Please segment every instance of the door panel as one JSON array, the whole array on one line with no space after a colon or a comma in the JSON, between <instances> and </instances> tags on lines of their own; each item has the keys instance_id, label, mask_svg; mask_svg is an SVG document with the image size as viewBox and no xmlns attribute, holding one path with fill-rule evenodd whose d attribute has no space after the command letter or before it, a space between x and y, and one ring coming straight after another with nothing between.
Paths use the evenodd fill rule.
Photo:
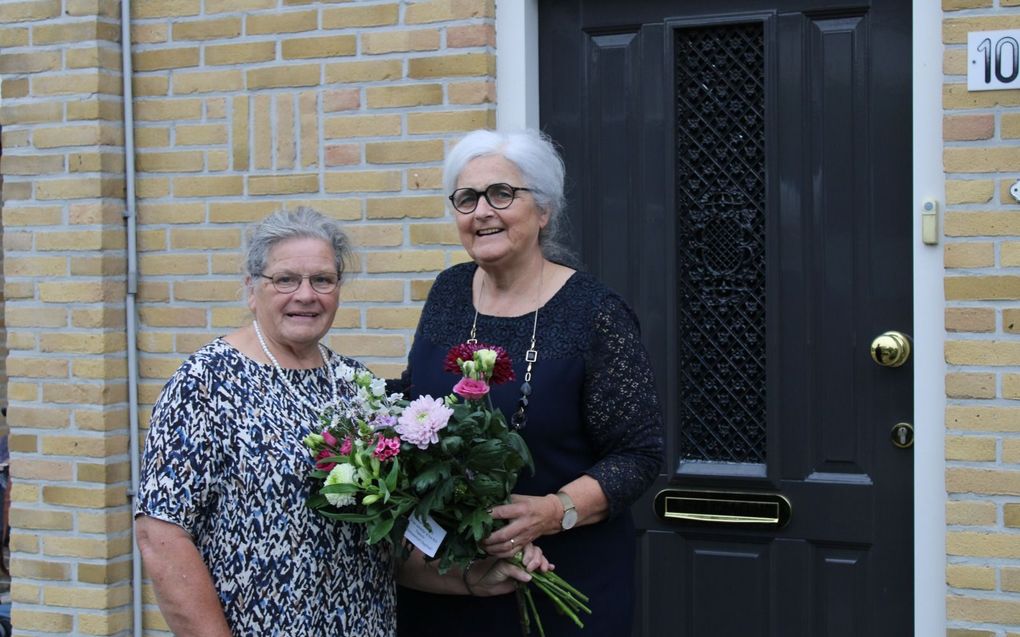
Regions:
<instances>
[{"instance_id":1,"label":"door panel","mask_svg":"<svg viewBox=\"0 0 1020 637\"><path fill-rule=\"evenodd\" d=\"M693 587L691 627L692 635L746 635L754 637L765 637L768 633L768 613L770 562L768 545L736 545L732 543L707 540L688 542L688 560L691 578L696 584L703 582L707 585ZM727 573L727 578L717 578L716 573ZM735 601L739 606L739 612L735 612Z\"/></svg>"},{"instance_id":2,"label":"door panel","mask_svg":"<svg viewBox=\"0 0 1020 637\"><path fill-rule=\"evenodd\" d=\"M811 2L543 0L539 5L541 125L562 146L568 174L568 206L575 246L587 268L627 298L641 319L667 421L667 459L658 483L632 510L640 531L636 637L827 637L850 636L901 637L912 633L912 451L893 447L888 434L895 423L912 419L912 364L884 369L869 359L870 340L890 328L908 332L911 324L910 219L910 3L876 0L849 7L825 0ZM792 505L788 523L770 525L729 515L728 522L698 522L655 514L652 503L659 490L670 489L783 496Z\"/></svg>"}]
</instances>

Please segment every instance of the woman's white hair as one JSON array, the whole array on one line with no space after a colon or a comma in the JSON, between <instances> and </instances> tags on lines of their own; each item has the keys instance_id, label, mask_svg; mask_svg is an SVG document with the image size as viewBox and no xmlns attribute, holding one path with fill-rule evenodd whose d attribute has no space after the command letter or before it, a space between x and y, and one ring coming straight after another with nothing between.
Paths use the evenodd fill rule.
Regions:
<instances>
[{"instance_id":1,"label":"woman's white hair","mask_svg":"<svg viewBox=\"0 0 1020 637\"><path fill-rule=\"evenodd\" d=\"M450 194L455 190L460 174L468 163L474 159L485 156L500 156L515 165L524 180L524 184L510 184L514 186L529 188L538 206L548 217L548 222L539 235L539 244L545 257L558 262L571 263L576 260L561 239L565 231L566 219L564 215L564 182L565 170L563 160L550 139L540 131L529 129L510 131L494 131L481 129L470 132L451 149L446 158L443 170L445 191Z\"/></svg>"},{"instance_id":2,"label":"woman's white hair","mask_svg":"<svg viewBox=\"0 0 1020 637\"><path fill-rule=\"evenodd\" d=\"M350 241L338 222L311 208L301 206L293 210L280 210L268 216L251 229L248 238L244 259L245 273L254 279L262 274L267 266L269 254L274 246L284 241L297 238L313 238L322 240L333 248L336 271L341 280L353 258Z\"/></svg>"}]
</instances>

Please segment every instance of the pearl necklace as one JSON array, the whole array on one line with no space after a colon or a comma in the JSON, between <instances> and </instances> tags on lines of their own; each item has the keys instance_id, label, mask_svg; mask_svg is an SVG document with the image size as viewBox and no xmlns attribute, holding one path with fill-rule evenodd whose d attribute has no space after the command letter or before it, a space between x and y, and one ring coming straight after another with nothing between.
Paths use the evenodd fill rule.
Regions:
<instances>
[{"instance_id":1,"label":"pearl necklace","mask_svg":"<svg viewBox=\"0 0 1020 637\"><path fill-rule=\"evenodd\" d=\"M289 380L281 365L269 349L257 321L253 321L253 327L259 343L263 352L273 365L292 396L296 397L303 405L317 415L321 414L325 409L336 406L338 402L338 396L337 383L333 367L329 362L327 350L321 343L317 344L330 381L331 398L324 406L316 405L307 400L303 394L297 390Z\"/></svg>"},{"instance_id":2,"label":"pearl necklace","mask_svg":"<svg viewBox=\"0 0 1020 637\"><path fill-rule=\"evenodd\" d=\"M511 417L511 425L516 430L523 429L527 423L527 415L526 411L529 404L529 397L532 392L531 382L533 364L537 361L538 353L536 346L537 322L541 301L541 293L544 274L544 259L540 268L539 286L536 294L532 333L529 348L525 353L525 360L527 364L524 381L520 387L521 395L518 401L518 408ZM479 312L477 308L481 301L484 290L485 277L483 272L479 292L478 305L476 305L469 338L467 344L477 344L476 331Z\"/></svg>"}]
</instances>

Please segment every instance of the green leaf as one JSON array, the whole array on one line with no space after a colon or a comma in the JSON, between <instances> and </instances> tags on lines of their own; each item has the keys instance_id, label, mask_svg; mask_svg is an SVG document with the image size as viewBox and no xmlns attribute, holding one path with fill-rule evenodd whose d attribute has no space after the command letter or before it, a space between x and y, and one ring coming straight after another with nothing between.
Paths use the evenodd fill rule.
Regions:
<instances>
[{"instance_id":1,"label":"green leaf","mask_svg":"<svg viewBox=\"0 0 1020 637\"><path fill-rule=\"evenodd\" d=\"M415 508L414 515L422 519L431 513L436 497L435 491L430 491L421 498Z\"/></svg>"},{"instance_id":2,"label":"green leaf","mask_svg":"<svg viewBox=\"0 0 1020 637\"><path fill-rule=\"evenodd\" d=\"M450 477L450 468L448 463L436 463L417 474L412 481L413 487L416 491L421 492L431 488L437 483Z\"/></svg>"},{"instance_id":3,"label":"green leaf","mask_svg":"<svg viewBox=\"0 0 1020 637\"><path fill-rule=\"evenodd\" d=\"M344 513L325 510L322 510L318 512L325 517L330 519L363 524L372 523L378 516L360 513Z\"/></svg>"},{"instance_id":4,"label":"green leaf","mask_svg":"<svg viewBox=\"0 0 1020 637\"><path fill-rule=\"evenodd\" d=\"M408 518L399 514L395 514L397 515L390 531L390 541L392 545L396 547L400 546L408 524Z\"/></svg>"},{"instance_id":5,"label":"green leaf","mask_svg":"<svg viewBox=\"0 0 1020 637\"><path fill-rule=\"evenodd\" d=\"M394 515L404 519L403 525L405 528L407 524L406 515L417 503L417 500L410 498L405 498L398 505Z\"/></svg>"},{"instance_id":6,"label":"green leaf","mask_svg":"<svg viewBox=\"0 0 1020 637\"><path fill-rule=\"evenodd\" d=\"M469 484L470 490L482 498L491 499L496 501L504 499L506 494L503 481L495 479L487 474L477 474Z\"/></svg>"},{"instance_id":7,"label":"green leaf","mask_svg":"<svg viewBox=\"0 0 1020 637\"><path fill-rule=\"evenodd\" d=\"M308 497L306 501L306 506L312 509L318 509L324 506L328 505L328 501L325 496L317 493Z\"/></svg>"},{"instance_id":8,"label":"green leaf","mask_svg":"<svg viewBox=\"0 0 1020 637\"><path fill-rule=\"evenodd\" d=\"M338 484L321 487L320 492L322 494L357 494L361 489L358 485L352 484Z\"/></svg>"},{"instance_id":9,"label":"green leaf","mask_svg":"<svg viewBox=\"0 0 1020 637\"><path fill-rule=\"evenodd\" d=\"M385 483L387 490L391 492L395 490L397 485L397 481L399 476L399 461L397 458L393 458L392 465L390 470L385 479Z\"/></svg>"},{"instance_id":10,"label":"green leaf","mask_svg":"<svg viewBox=\"0 0 1020 637\"><path fill-rule=\"evenodd\" d=\"M442 509L453 494L454 485L454 481L447 479L439 484L434 491L435 499L433 506L437 509Z\"/></svg>"},{"instance_id":11,"label":"green leaf","mask_svg":"<svg viewBox=\"0 0 1020 637\"><path fill-rule=\"evenodd\" d=\"M468 531L466 536L476 543L481 541L485 537L490 534L494 522L492 518L485 509L475 509L467 516L462 521L459 525L457 531L460 534L465 535L464 531Z\"/></svg>"},{"instance_id":12,"label":"green leaf","mask_svg":"<svg viewBox=\"0 0 1020 637\"><path fill-rule=\"evenodd\" d=\"M506 447L499 439L489 439L472 447L468 453L467 462L468 467L477 470L485 470L494 467L501 466L503 456L506 451Z\"/></svg>"},{"instance_id":13,"label":"green leaf","mask_svg":"<svg viewBox=\"0 0 1020 637\"><path fill-rule=\"evenodd\" d=\"M514 449L524 462L524 466L528 467L533 476L535 473L535 466L529 449L523 438L517 432L510 432L508 436L508 444Z\"/></svg>"},{"instance_id":14,"label":"green leaf","mask_svg":"<svg viewBox=\"0 0 1020 637\"><path fill-rule=\"evenodd\" d=\"M463 437L456 435L452 435L441 438L441 447L444 452L450 455L455 455L460 452L463 445Z\"/></svg>"},{"instance_id":15,"label":"green leaf","mask_svg":"<svg viewBox=\"0 0 1020 637\"><path fill-rule=\"evenodd\" d=\"M373 544L386 537L392 528L394 523L394 518L385 518L379 520L379 522L371 527L369 533L368 543Z\"/></svg>"}]
</instances>

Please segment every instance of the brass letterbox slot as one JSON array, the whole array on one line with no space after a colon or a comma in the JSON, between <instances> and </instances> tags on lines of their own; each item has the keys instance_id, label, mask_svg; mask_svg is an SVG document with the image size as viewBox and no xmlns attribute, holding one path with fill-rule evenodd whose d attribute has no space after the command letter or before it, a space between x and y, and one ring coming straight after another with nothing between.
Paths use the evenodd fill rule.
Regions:
<instances>
[{"instance_id":1,"label":"brass letterbox slot","mask_svg":"<svg viewBox=\"0 0 1020 637\"><path fill-rule=\"evenodd\" d=\"M696 524L782 528L788 523L792 510L789 500L780 494L770 493L706 491L696 490L665 489L656 496L654 505L657 515L665 520Z\"/></svg>"}]
</instances>

